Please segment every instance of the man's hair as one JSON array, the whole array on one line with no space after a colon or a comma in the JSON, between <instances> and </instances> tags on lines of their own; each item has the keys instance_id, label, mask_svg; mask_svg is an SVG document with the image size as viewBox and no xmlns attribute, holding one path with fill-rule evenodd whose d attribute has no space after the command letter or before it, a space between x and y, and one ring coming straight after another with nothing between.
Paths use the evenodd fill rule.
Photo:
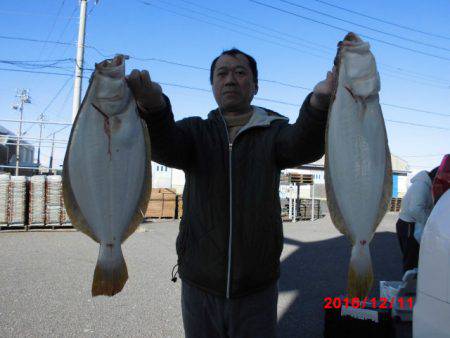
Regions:
<instances>
[{"instance_id":1,"label":"man's hair","mask_svg":"<svg viewBox=\"0 0 450 338\"><path fill-rule=\"evenodd\" d=\"M214 59L211 65L210 72L210 82L212 85L213 81L213 74L217 60L222 56L225 55L229 55L235 57L236 57L237 54L241 54L246 57L249 63L249 65L253 75L253 79L256 86L258 83L258 75L257 64L254 58L251 56L235 48L231 48L233 49L223 51L219 56Z\"/></svg>"}]
</instances>

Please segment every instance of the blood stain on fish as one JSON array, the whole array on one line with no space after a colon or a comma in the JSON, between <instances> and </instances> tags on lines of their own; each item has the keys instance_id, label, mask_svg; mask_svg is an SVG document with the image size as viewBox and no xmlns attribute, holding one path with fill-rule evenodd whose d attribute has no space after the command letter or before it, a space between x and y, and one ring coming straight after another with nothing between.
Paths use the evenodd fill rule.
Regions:
<instances>
[{"instance_id":1,"label":"blood stain on fish","mask_svg":"<svg viewBox=\"0 0 450 338\"><path fill-rule=\"evenodd\" d=\"M110 160L112 159L111 146L111 130L109 116L105 113L97 106L93 103L92 102L92 106L102 115L104 119L104 123L103 125L106 136L107 134L108 140L108 154L110 158Z\"/></svg>"}]
</instances>

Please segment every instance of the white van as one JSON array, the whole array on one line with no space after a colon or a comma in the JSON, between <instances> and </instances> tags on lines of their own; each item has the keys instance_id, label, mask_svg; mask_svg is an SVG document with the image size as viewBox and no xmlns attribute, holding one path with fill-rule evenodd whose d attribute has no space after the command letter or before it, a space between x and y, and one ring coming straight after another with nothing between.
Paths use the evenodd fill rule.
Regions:
<instances>
[{"instance_id":1,"label":"white van","mask_svg":"<svg viewBox=\"0 0 450 338\"><path fill-rule=\"evenodd\" d=\"M426 224L421 241L418 269L418 275L416 299L413 314L413 338L427 338L431 337L436 338L450 337L450 188L440 198L434 208Z\"/></svg>"}]
</instances>

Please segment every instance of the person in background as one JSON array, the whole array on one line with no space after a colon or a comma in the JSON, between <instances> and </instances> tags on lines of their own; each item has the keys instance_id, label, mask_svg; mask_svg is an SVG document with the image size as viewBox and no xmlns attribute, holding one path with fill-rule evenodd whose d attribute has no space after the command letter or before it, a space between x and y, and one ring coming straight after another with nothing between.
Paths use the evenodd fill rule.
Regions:
<instances>
[{"instance_id":1,"label":"person in background","mask_svg":"<svg viewBox=\"0 0 450 338\"><path fill-rule=\"evenodd\" d=\"M435 167L432 171L428 172L424 170L416 174L411 180L412 184L407 191L402 201L401 211L396 225L396 229L401 251L403 255L403 271L405 272L418 266L418 262L420 245L420 241L424 227L433 207L432 188L432 183L439 167Z\"/></svg>"},{"instance_id":2,"label":"person in background","mask_svg":"<svg viewBox=\"0 0 450 338\"><path fill-rule=\"evenodd\" d=\"M450 188L450 154L448 154L443 157L443 159L437 171L434 181L433 180L432 192L434 204L436 204L441 196Z\"/></svg>"}]
</instances>

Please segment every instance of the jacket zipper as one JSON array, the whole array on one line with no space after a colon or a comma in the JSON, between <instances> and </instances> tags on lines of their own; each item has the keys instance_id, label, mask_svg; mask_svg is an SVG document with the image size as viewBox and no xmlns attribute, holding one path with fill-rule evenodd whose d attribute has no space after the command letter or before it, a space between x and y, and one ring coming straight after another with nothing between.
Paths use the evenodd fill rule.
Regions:
<instances>
[{"instance_id":1,"label":"jacket zipper","mask_svg":"<svg viewBox=\"0 0 450 338\"><path fill-rule=\"evenodd\" d=\"M230 205L229 212L229 235L228 256L227 279L227 287L226 296L228 300L230 297L230 286L231 274L232 240L232 232L233 228L232 217L233 216L232 211L232 149L233 145L229 140L229 201ZM228 132L227 130L227 134L228 136Z\"/></svg>"},{"instance_id":2,"label":"jacket zipper","mask_svg":"<svg viewBox=\"0 0 450 338\"><path fill-rule=\"evenodd\" d=\"M227 272L227 277L226 298L229 299L230 297L230 293L231 271L231 264L232 242L232 231L233 227L232 220L232 166L232 152L233 144L230 139L226 122L221 111L220 115L224 124L227 137L228 144L229 158L229 234L228 249Z\"/></svg>"},{"instance_id":3,"label":"jacket zipper","mask_svg":"<svg viewBox=\"0 0 450 338\"><path fill-rule=\"evenodd\" d=\"M232 217L233 216L232 209L232 156L233 144L230 140L228 129L226 122L223 116L221 111L219 110L220 115L224 124L227 137L229 154L229 206L230 204L229 213L229 232L228 251L227 274L227 281L226 298L228 299L230 298L231 278L232 242L232 232L233 228ZM241 129L235 136L234 141L236 141L237 136L247 129Z\"/></svg>"}]
</instances>

